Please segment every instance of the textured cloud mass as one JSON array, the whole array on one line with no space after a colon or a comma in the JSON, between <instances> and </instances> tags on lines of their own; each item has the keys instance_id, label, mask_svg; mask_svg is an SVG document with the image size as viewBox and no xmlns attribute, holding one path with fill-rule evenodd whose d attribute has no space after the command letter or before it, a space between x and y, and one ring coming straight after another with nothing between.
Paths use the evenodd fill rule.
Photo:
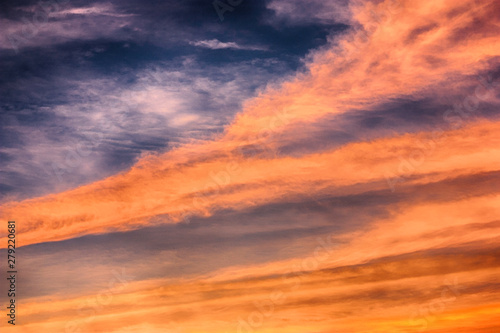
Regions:
<instances>
[{"instance_id":1,"label":"textured cloud mass","mask_svg":"<svg viewBox=\"0 0 500 333\"><path fill-rule=\"evenodd\" d=\"M312 17L326 24L348 23L346 30L332 30L326 44L305 55L305 64L293 76L281 77L265 87L232 99L226 91L246 86L242 77L224 81L223 87L212 72L212 79L187 79L186 74L163 67L155 71L153 83L140 76L146 84L105 91L132 106L129 113L104 108L92 113L96 118L112 115L118 121L145 122L143 133L155 128L147 122L157 118L175 130L176 144L168 149L143 150L131 166L73 188L23 200L4 200L0 212L2 220L18 220L26 293L21 331L91 332L498 332L500 315L498 287L500 224L500 139L499 133L500 5L497 1L387 1L265 2L262 22L274 18L274 25L295 29L309 25ZM272 48L253 49L241 45L265 45L259 41L222 42L212 38L195 38L191 48L233 52L273 53ZM201 91L222 98L241 111L206 114L203 109L227 104L204 102ZM66 10L58 15L107 15L115 8L107 5ZM56 114L72 120L82 104L57 105ZM184 64L194 75L198 68L184 58ZM6 244L6 234L2 229L0 242ZM48 285L54 278L60 280L57 286ZM228 17L244 7L235 7ZM248 68L238 62L237 70ZM108 128L111 134L124 133ZM89 105L100 105L98 98Z\"/></svg>"}]
</instances>

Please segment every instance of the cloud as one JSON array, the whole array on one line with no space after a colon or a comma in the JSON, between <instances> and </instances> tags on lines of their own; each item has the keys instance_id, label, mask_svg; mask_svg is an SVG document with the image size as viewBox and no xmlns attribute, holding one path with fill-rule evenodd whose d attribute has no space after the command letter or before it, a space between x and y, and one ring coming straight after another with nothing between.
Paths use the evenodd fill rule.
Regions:
<instances>
[{"instance_id":1,"label":"cloud","mask_svg":"<svg viewBox=\"0 0 500 333\"><path fill-rule=\"evenodd\" d=\"M58 240L86 233L103 232L117 228L123 230L145 226L154 215L167 214L177 223L187 213L207 215L219 209L238 209L285 197L291 197L303 191L314 193L322 188L335 187L347 187L362 183L375 187L387 186L387 181L399 183L402 178L412 184L464 173L494 171L497 144L494 138L485 142L481 154L461 139L465 135L472 138L479 138L496 130L498 123L477 123L458 130L451 123L442 136L442 141L434 138L432 132L382 138L369 142L350 143L329 151L297 157L275 155L281 143L294 135L293 125L313 123L326 115L342 114L364 105L368 112L377 105L394 97L420 93L427 88L437 89L453 75L468 78L471 74L488 68L487 61L495 56L495 40L488 34L478 34L468 42L475 47L474 53L448 37L455 32L457 27L470 25L474 17L487 13L487 5L457 18L451 14L453 6L444 1L435 4L441 11L421 6L401 9L397 17L386 18L373 33L367 42L355 44L360 35L358 31L335 43L332 48L317 53L309 66L311 74L304 74L276 89L272 88L246 103L243 112L214 140L181 145L163 155L146 157L141 160L128 172L61 194L19 203L6 203L3 217L14 213L30 222L26 229L32 236L25 235L25 242L40 241L40 230L55 230L47 240ZM419 17L446 15L437 37L416 41L405 49L406 37L414 28L409 17L418 11ZM424 140L431 143L436 140L422 166L402 175L398 156L411 156L415 143ZM429 50L441 47L448 45L440 54L449 56L447 62L440 66L421 62ZM407 52L406 58L384 54L386 48L397 49L394 45L402 45L398 52ZM155 94L168 94L164 88L145 99L145 103L157 104ZM169 114L167 103L160 102L161 106L154 109L160 114ZM364 17L366 8L360 8L356 17L368 21L372 16ZM56 216L51 215L55 206L60 207L63 202L67 210L59 208ZM378 9L368 5L368 10L386 10L382 3ZM285 132L285 137L276 142L274 136ZM348 49L353 45L358 45L359 52ZM381 34L382 30L393 31L391 35ZM270 192L263 184L269 184L274 189ZM342 58L345 51L351 58ZM356 65L346 64L347 59ZM326 170L336 170L332 175ZM84 209L81 202L87 202Z\"/></svg>"},{"instance_id":2,"label":"cloud","mask_svg":"<svg viewBox=\"0 0 500 333\"><path fill-rule=\"evenodd\" d=\"M500 123L497 116L499 52L497 2L439 0L430 2L401 1L398 6L388 1L355 3L350 6L352 28L341 36L331 36L329 45L308 55L307 69L279 85L271 85L243 103L239 114L221 130L197 140L189 136L167 152L143 155L131 168L104 179L60 193L2 204L0 219L21 221L22 251L44 250L46 262L57 266L57 255L79 243L61 270L66 281L70 281L78 262L92 282L79 294L36 295L24 302L25 331L62 331L69 323L89 332L169 330L196 332L246 331L299 332L405 332L422 329L436 333L480 330L495 333L498 314L499 203ZM107 90L111 96L140 106L138 114L98 110L96 120L110 114L119 126L128 127L154 116L174 123L194 108L190 98L176 99L178 89L193 92L209 90L217 81L200 78L191 81L174 71L165 71L170 83L149 85L140 96L130 86ZM92 254L106 246L106 238L117 247L102 255L112 269L123 265L124 251L118 249L129 243L152 242L133 247L131 266L142 259L135 273L146 272L117 290L104 287L110 275L92 267ZM107 293L112 296L97 312L93 305ZM177 248L193 262L182 261L171 249ZM215 94L229 98L223 90L238 86L229 83ZM54 108L67 119L72 109ZM286 248L288 237L298 243ZM163 272L179 267L179 274ZM52 276L41 268L45 280ZM29 286L35 290L32 273ZM98 97L88 105L99 105ZM0 242L7 242L4 230Z\"/></svg>"},{"instance_id":3,"label":"cloud","mask_svg":"<svg viewBox=\"0 0 500 333\"><path fill-rule=\"evenodd\" d=\"M153 5L131 1L71 3L59 1L48 3L29 2L4 4L6 14L1 17L8 31L22 36L15 53L6 33L5 47L0 53L0 70L6 74L0 78L2 132L16 135L16 147L8 147L14 143L10 135L2 140L1 156L4 164L0 188L3 202L28 198L66 190L104 178L129 168L144 154L163 152L187 140L204 140L221 131L241 108L242 103L269 84L280 82L302 64L300 59L310 48L326 41L326 30L319 26L315 27L313 43L310 30L280 31L257 20L266 10L261 5L251 10L255 19L250 26L241 21L225 23L243 32L237 39L210 18L217 17L212 5L204 6L195 2L171 2ZM189 40L209 41L215 37L219 40L232 40L241 49L221 49L214 58L211 49L187 45ZM81 157L77 150L88 146L92 147L90 154ZM300 36L300 42L295 37L291 48L290 36ZM255 48L270 52L254 52ZM79 161L75 163L75 150Z\"/></svg>"},{"instance_id":4,"label":"cloud","mask_svg":"<svg viewBox=\"0 0 500 333\"><path fill-rule=\"evenodd\" d=\"M59 240L83 234L132 229L147 225L149 220L156 215L167 214L171 217L170 222L180 222L186 213L206 216L219 209L239 209L297 195L303 191L313 193L322 189L327 193L334 188L347 188L362 183L373 189L389 189L388 185L397 186L401 183L411 185L469 173L493 171L498 160L498 141L491 139L483 145L481 152L462 138L479 138L498 130L498 125L487 123L446 133L443 140L422 153L425 158L418 166L402 169L398 156L409 157L415 149L415 142L430 142L432 137L430 133L376 140L370 143L354 143L328 153L318 153L299 158L285 157L270 159L265 155L261 157L245 158L238 154L218 153L222 148L238 148L234 142L211 142L180 147L158 157L145 158L128 172L67 192L38 199L3 204L2 217L7 219L13 216L29 222L25 225L24 243ZM202 156L199 151L206 151Z\"/></svg>"},{"instance_id":5,"label":"cloud","mask_svg":"<svg viewBox=\"0 0 500 333\"><path fill-rule=\"evenodd\" d=\"M7 28L0 38L0 48L5 52L12 51L18 54L22 49L38 47L45 47L78 40L91 40L97 38L120 38L139 32L137 28L132 27L131 17L134 15L120 12L110 4L106 4L83 7L71 7L67 4L63 6L54 2L52 6L46 8L41 5L35 5L24 11L22 19L14 18L8 19L2 18L3 23Z\"/></svg>"},{"instance_id":6,"label":"cloud","mask_svg":"<svg viewBox=\"0 0 500 333\"><path fill-rule=\"evenodd\" d=\"M251 50L264 50L263 48L250 46L243 46L238 44L234 42L222 42L216 39L211 39L213 40L205 40L193 42L190 42L190 44L195 46L212 49L214 50L221 49L230 49Z\"/></svg>"},{"instance_id":7,"label":"cloud","mask_svg":"<svg viewBox=\"0 0 500 333\"><path fill-rule=\"evenodd\" d=\"M346 0L323 1L317 0L305 2L298 0L289 1L285 0L272 0L267 4L267 8L273 11L274 15L271 20L281 20L290 25L299 25L310 24L314 22L321 22L325 24L346 23L351 23L352 19L352 14L350 11L350 2Z\"/></svg>"},{"instance_id":8,"label":"cloud","mask_svg":"<svg viewBox=\"0 0 500 333\"><path fill-rule=\"evenodd\" d=\"M188 140L204 140L217 132L221 132L232 116L241 106L242 101L255 93L255 89L273 80L273 71L283 67L280 63L255 60L230 63L222 71L211 65L203 65L194 59L188 57L172 63L148 64L147 68L123 75L129 82L118 82L95 71L72 71L68 68L59 68L60 73L41 79L27 75L33 80L15 79L8 83L12 92L17 89L19 93L3 101L6 109L1 115L3 128L11 134L16 133L16 141L10 136L3 140L4 146L0 151L5 154L3 172L2 183L8 186L3 193L25 198L61 191L103 178L130 167L145 152L163 152ZM24 103L36 104L27 109L17 110L20 99ZM34 95L43 96L43 100L21 93L27 89ZM108 52L105 46L98 54ZM183 66L183 72L177 70L178 66ZM37 107L36 102L46 105Z\"/></svg>"},{"instance_id":9,"label":"cloud","mask_svg":"<svg viewBox=\"0 0 500 333\"><path fill-rule=\"evenodd\" d=\"M104 4L96 4L92 6L82 7L75 7L68 9L64 9L60 11L53 13L52 16L58 17L56 16L77 15L98 15L115 16L122 17L133 16L133 14L125 14L117 13L115 9L111 3L106 3Z\"/></svg>"}]
</instances>

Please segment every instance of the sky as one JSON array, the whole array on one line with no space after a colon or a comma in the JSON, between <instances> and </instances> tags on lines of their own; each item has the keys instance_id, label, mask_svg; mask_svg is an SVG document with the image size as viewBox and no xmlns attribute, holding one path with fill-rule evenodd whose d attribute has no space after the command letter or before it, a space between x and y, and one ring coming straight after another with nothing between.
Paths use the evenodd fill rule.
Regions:
<instances>
[{"instance_id":1,"label":"sky","mask_svg":"<svg viewBox=\"0 0 500 333\"><path fill-rule=\"evenodd\" d=\"M253 0L120 1L20 0L0 4L0 221L1 269L7 278L7 221L16 221L17 307L15 328L6 315L8 280L2 277L0 299L2 332L159 333L291 333L424 332L495 333L500 331L500 111L500 2L493 0L327 0Z\"/></svg>"}]
</instances>

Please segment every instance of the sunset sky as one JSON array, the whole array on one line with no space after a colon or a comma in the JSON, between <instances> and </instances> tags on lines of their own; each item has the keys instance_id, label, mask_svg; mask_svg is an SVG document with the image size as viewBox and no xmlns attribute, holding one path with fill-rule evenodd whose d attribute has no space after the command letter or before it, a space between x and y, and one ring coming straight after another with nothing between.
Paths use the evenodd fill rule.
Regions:
<instances>
[{"instance_id":1,"label":"sunset sky","mask_svg":"<svg viewBox=\"0 0 500 333\"><path fill-rule=\"evenodd\" d=\"M1 332L50 333L369 333L499 333L500 327L500 2L496 0L189 0L181 1L123 0L17 0L0 4L0 178ZM16 220L17 306L16 326L7 323L7 223Z\"/></svg>"}]
</instances>

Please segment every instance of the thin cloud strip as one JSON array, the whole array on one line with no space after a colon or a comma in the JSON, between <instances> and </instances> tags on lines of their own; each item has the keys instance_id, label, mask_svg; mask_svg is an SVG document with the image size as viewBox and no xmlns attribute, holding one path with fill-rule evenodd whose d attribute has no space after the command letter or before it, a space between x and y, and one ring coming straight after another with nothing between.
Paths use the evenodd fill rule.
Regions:
<instances>
[{"instance_id":1,"label":"thin cloud strip","mask_svg":"<svg viewBox=\"0 0 500 333\"><path fill-rule=\"evenodd\" d=\"M215 50L220 49L226 49L247 50L265 50L265 48L258 47L254 46L250 46L240 45L235 42L222 42L216 39L211 39L213 40L204 40L192 42L190 42L191 45Z\"/></svg>"}]
</instances>

